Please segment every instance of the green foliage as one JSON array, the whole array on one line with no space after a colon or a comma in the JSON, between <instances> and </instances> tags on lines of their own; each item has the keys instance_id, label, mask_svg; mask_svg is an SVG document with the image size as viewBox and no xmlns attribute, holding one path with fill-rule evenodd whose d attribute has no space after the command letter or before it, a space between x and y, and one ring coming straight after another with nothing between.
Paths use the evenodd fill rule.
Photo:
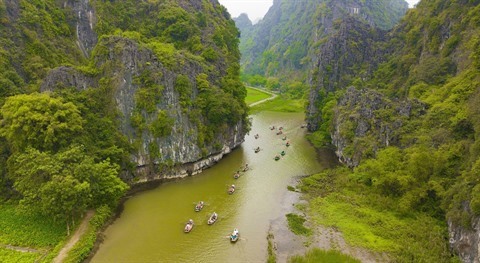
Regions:
<instances>
[{"instance_id":1,"label":"green foliage","mask_svg":"<svg viewBox=\"0 0 480 263\"><path fill-rule=\"evenodd\" d=\"M182 107L183 108L187 108L191 106L192 106L192 88L193 88L192 84L190 80L187 76L180 74L177 77L175 84L175 90L179 93L180 99L180 103Z\"/></svg>"},{"instance_id":2,"label":"green foliage","mask_svg":"<svg viewBox=\"0 0 480 263\"><path fill-rule=\"evenodd\" d=\"M21 204L33 210L49 216L65 220L77 217L84 212L87 207L97 207L105 204L113 206L125 192L128 187L117 176L119 167L112 164L108 160L96 163L92 157L85 154L83 147L75 146L54 154L47 152L42 152L29 147L24 153L18 153L9 158L9 175L14 181L14 188L22 194Z\"/></svg>"},{"instance_id":3,"label":"green foliage","mask_svg":"<svg viewBox=\"0 0 480 263\"><path fill-rule=\"evenodd\" d=\"M159 78L158 74L155 74L147 70L146 70L141 73L141 75L136 78L134 82L140 86L135 93L135 97L136 107L141 110L145 110L147 113L151 113L155 112L157 104L161 102L162 96L162 92L164 88L162 85L157 84L155 80Z\"/></svg>"},{"instance_id":4,"label":"green foliage","mask_svg":"<svg viewBox=\"0 0 480 263\"><path fill-rule=\"evenodd\" d=\"M88 228L78 242L73 246L64 262L74 263L75 262L81 262L89 256L91 251L94 247L97 236L97 232L103 227L112 214L111 208L107 206L102 206L95 210L95 214L90 221Z\"/></svg>"},{"instance_id":5,"label":"green foliage","mask_svg":"<svg viewBox=\"0 0 480 263\"><path fill-rule=\"evenodd\" d=\"M306 263L325 262L348 263L360 263L361 261L347 255L343 254L339 251L334 250L330 250L326 251L315 248L309 251L303 256L298 256L300 255L290 257L288 260L289 263Z\"/></svg>"},{"instance_id":6,"label":"green foliage","mask_svg":"<svg viewBox=\"0 0 480 263\"><path fill-rule=\"evenodd\" d=\"M276 261L276 256L275 254L273 241L272 241L274 238L273 234L269 232L267 236L268 247L267 248L268 254L267 263L275 263Z\"/></svg>"},{"instance_id":7,"label":"green foliage","mask_svg":"<svg viewBox=\"0 0 480 263\"><path fill-rule=\"evenodd\" d=\"M342 232L344 238L350 245L362 247L378 252L387 252L393 260L401 262L405 261L426 262L448 262L454 261L444 241L447 235L446 226L442 219L437 219L422 212L409 210L408 214L403 213L398 205L398 197L382 194L371 190L371 186L358 178L358 172L353 173L348 169L326 170L328 171L303 179L302 190L306 191L310 198L310 215L316 224L332 227ZM384 169L394 169L395 161L385 163ZM396 155L395 150L391 150L390 155Z\"/></svg>"},{"instance_id":8,"label":"green foliage","mask_svg":"<svg viewBox=\"0 0 480 263\"><path fill-rule=\"evenodd\" d=\"M157 113L157 117L150 123L148 129L149 131L153 136L158 138L163 137L170 135L174 121L172 118L168 117L165 111L163 111L159 110Z\"/></svg>"},{"instance_id":9,"label":"green foliage","mask_svg":"<svg viewBox=\"0 0 480 263\"><path fill-rule=\"evenodd\" d=\"M0 247L0 257L4 263L8 263L27 262L36 262L42 256L40 253L26 252L22 252L9 249L6 249L2 247Z\"/></svg>"},{"instance_id":10,"label":"green foliage","mask_svg":"<svg viewBox=\"0 0 480 263\"><path fill-rule=\"evenodd\" d=\"M59 220L55 220L51 217L44 217L31 211L19 209L17 206L5 203L0 205L0 233L0 243L4 244L8 244L16 246L26 246L36 248L44 248L52 246L61 241L66 235L65 222Z\"/></svg>"},{"instance_id":11,"label":"green foliage","mask_svg":"<svg viewBox=\"0 0 480 263\"><path fill-rule=\"evenodd\" d=\"M311 235L312 231L304 226L306 219L302 216L295 214L290 213L286 215L289 229L294 233L297 235L302 235L307 236Z\"/></svg>"},{"instance_id":12,"label":"green foliage","mask_svg":"<svg viewBox=\"0 0 480 263\"><path fill-rule=\"evenodd\" d=\"M0 111L2 124L0 128L0 135L5 137L7 141L15 151L22 151L28 146L43 150L51 150L55 151L69 144L74 136L75 136L81 131L84 120L82 119L76 106L71 103L65 103L60 99L53 98L46 94L41 94L35 93L28 95L20 95L9 97L3 106Z\"/></svg>"}]
</instances>

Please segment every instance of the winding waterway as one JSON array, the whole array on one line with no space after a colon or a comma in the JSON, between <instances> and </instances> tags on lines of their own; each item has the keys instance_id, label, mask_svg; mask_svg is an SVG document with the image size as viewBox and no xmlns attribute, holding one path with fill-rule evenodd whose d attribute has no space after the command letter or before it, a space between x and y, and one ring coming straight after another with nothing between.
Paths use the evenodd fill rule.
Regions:
<instances>
[{"instance_id":1,"label":"winding waterway","mask_svg":"<svg viewBox=\"0 0 480 263\"><path fill-rule=\"evenodd\" d=\"M242 146L232 152L213 167L200 174L180 181L164 183L157 188L136 195L124 203L124 210L119 218L104 231L105 238L91 262L265 262L267 255L267 234L272 220L283 216L280 203L287 191L287 186L293 184L295 176L316 173L329 164L327 156L319 156L304 138L305 129L300 128L303 121L304 113L285 113L263 112L252 116L252 129ZM239 228L241 239L236 243L230 243L228 236L234 228ZM233 173L247 162L251 170L246 172L238 179L233 178ZM183 230L185 224L190 217L196 223L191 233L185 234ZM218 213L220 219L213 225L207 225L208 216L214 211ZM278 135L268 128L273 125L284 127L284 135ZM201 200L207 203L201 212L194 212L195 203ZM227 195L227 187L232 184L237 185L237 191L232 195ZM274 156L284 150L287 154L275 162ZM286 135L292 146L287 147L281 137ZM253 151L258 146L262 149L258 154ZM253 138L258 133L260 138Z\"/></svg>"}]
</instances>

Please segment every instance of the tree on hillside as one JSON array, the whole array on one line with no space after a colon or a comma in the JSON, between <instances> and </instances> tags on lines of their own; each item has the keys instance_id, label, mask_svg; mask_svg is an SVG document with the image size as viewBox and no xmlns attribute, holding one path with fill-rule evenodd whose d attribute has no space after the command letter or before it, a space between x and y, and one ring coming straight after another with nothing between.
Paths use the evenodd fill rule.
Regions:
<instances>
[{"instance_id":1,"label":"tree on hillside","mask_svg":"<svg viewBox=\"0 0 480 263\"><path fill-rule=\"evenodd\" d=\"M96 163L92 156L87 156L82 146L74 145L57 153L43 152L33 148L29 148L24 152L15 154L8 160L8 169L10 178L14 181L14 188L22 195L21 204L27 208L38 211L45 215L54 217L66 221L69 230L69 222L83 213L86 208L95 208L105 204L113 206L129 187L117 177L119 168L108 160Z\"/></svg>"},{"instance_id":2,"label":"tree on hillside","mask_svg":"<svg viewBox=\"0 0 480 263\"><path fill-rule=\"evenodd\" d=\"M69 144L74 136L82 130L83 121L77 108L73 103L65 103L59 99L51 97L47 94L32 93L34 94L24 94L13 96L8 98L0 111L0 135L6 138L8 143L14 152L25 150L28 147L33 147L40 150L50 150L57 151L61 148Z\"/></svg>"}]
</instances>

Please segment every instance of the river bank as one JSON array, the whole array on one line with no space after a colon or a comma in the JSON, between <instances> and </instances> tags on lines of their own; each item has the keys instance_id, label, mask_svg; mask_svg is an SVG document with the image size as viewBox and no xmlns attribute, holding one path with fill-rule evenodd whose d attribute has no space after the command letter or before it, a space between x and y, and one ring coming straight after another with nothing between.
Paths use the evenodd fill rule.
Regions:
<instances>
[{"instance_id":1,"label":"river bank","mask_svg":"<svg viewBox=\"0 0 480 263\"><path fill-rule=\"evenodd\" d=\"M210 262L223 258L235 258L248 262L265 260L267 253L267 245L266 236L272 219L284 216L278 209L278 202L286 191L292 176L317 172L323 169L316 159L316 152L304 138L305 130L300 127L303 122L303 113L277 113L265 112L252 116L252 130L242 146L235 150L214 166L198 175L173 182L165 182L153 190L139 193L127 200L124 205L124 210L119 218L104 231L105 238L91 262L108 262L120 260L130 260L135 262L160 260L164 262L177 261L195 261ZM224 238L236 227L240 229L242 239L233 246ZM285 143L277 133L268 128L273 125L285 127L283 132L291 142L292 147L285 147ZM183 225L190 217L197 224L191 233L183 234ZM246 163L252 168L236 180L232 177L235 171ZM206 226L206 218L214 211L219 214L219 221L212 226ZM201 200L205 201L206 207L200 212L193 212L193 206ZM234 195L226 195L227 185L235 184L238 188ZM272 160L283 148L288 153L279 161ZM258 154L253 151L257 146L262 149ZM253 135L259 133L259 138L255 139Z\"/></svg>"}]
</instances>

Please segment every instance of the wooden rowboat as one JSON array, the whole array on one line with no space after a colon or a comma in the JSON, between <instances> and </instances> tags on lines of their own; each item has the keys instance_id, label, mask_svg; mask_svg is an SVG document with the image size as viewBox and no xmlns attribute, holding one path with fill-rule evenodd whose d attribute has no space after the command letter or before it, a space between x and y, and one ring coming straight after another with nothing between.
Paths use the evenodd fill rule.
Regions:
<instances>
[{"instance_id":1,"label":"wooden rowboat","mask_svg":"<svg viewBox=\"0 0 480 263\"><path fill-rule=\"evenodd\" d=\"M194 224L192 219L190 219L185 226L184 231L185 233L189 233L193 228L193 226Z\"/></svg>"},{"instance_id":2,"label":"wooden rowboat","mask_svg":"<svg viewBox=\"0 0 480 263\"><path fill-rule=\"evenodd\" d=\"M214 212L210 217L207 222L208 225L212 225L213 224L217 221L218 217L217 213Z\"/></svg>"}]
</instances>

